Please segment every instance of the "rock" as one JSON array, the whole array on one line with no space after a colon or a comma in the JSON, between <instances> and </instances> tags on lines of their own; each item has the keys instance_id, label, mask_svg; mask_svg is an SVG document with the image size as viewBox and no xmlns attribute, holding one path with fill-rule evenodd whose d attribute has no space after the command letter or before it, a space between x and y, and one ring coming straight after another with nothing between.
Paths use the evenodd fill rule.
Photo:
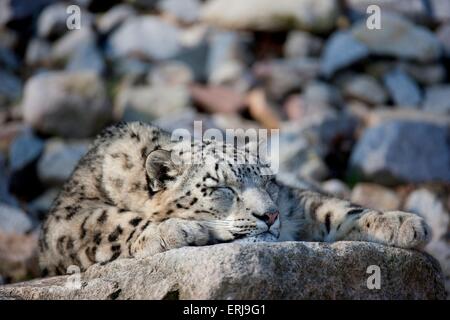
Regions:
<instances>
[{"instance_id":1,"label":"rock","mask_svg":"<svg viewBox=\"0 0 450 320\"><path fill-rule=\"evenodd\" d=\"M357 99L372 105L380 105L386 102L388 97L386 92L382 86L378 82L375 78L369 75L362 74L360 75L350 75L345 79L343 81L339 81L342 87L343 93L348 97Z\"/></svg>"},{"instance_id":2,"label":"rock","mask_svg":"<svg viewBox=\"0 0 450 320\"><path fill-rule=\"evenodd\" d=\"M31 215L35 220L39 221L43 221L50 209L53 202L59 194L60 190L56 188L51 188L53 189L49 189L29 203L27 207L27 211L31 213Z\"/></svg>"},{"instance_id":3,"label":"rock","mask_svg":"<svg viewBox=\"0 0 450 320\"><path fill-rule=\"evenodd\" d=\"M92 28L83 28L79 30L74 30L66 34L56 41L52 47L50 55L50 59L54 62L61 62L65 64L71 57L81 49L91 46L96 46L96 35Z\"/></svg>"},{"instance_id":4,"label":"rock","mask_svg":"<svg viewBox=\"0 0 450 320\"><path fill-rule=\"evenodd\" d=\"M188 65L182 62L178 61L169 61L158 65L153 68L148 75L147 80L151 85L160 86L172 86L181 85L181 86L190 84L194 80L194 75L192 71Z\"/></svg>"},{"instance_id":5,"label":"rock","mask_svg":"<svg viewBox=\"0 0 450 320\"><path fill-rule=\"evenodd\" d=\"M450 150L448 142L448 123L441 123L424 119L397 119L393 119L384 121L366 129L353 150L350 161L353 173L382 184L393 184L401 182L411 182L440 181L448 183L450 179Z\"/></svg>"},{"instance_id":6,"label":"rock","mask_svg":"<svg viewBox=\"0 0 450 320\"><path fill-rule=\"evenodd\" d=\"M446 70L443 64L438 63L436 64L427 64L423 65L410 63L403 63L399 65L399 68L411 76L415 80L419 83L425 85L431 85L440 83L445 81L446 75Z\"/></svg>"},{"instance_id":7,"label":"rock","mask_svg":"<svg viewBox=\"0 0 450 320\"><path fill-rule=\"evenodd\" d=\"M342 102L342 98L339 91L334 86L321 81L315 81L308 84L304 89L303 96L306 104L313 107L318 109L320 108L335 107L340 106Z\"/></svg>"},{"instance_id":8,"label":"rock","mask_svg":"<svg viewBox=\"0 0 450 320\"><path fill-rule=\"evenodd\" d=\"M78 72L83 71L90 71L94 72L98 74L103 74L106 68L105 62L101 53L97 46L91 43L88 43L78 48L72 55L66 66L66 70Z\"/></svg>"},{"instance_id":9,"label":"rock","mask_svg":"<svg viewBox=\"0 0 450 320\"><path fill-rule=\"evenodd\" d=\"M245 69L244 59L245 55L242 38L238 33L226 31L213 33L209 43L209 50L207 63L208 83L219 85L229 82L235 81L241 77Z\"/></svg>"},{"instance_id":10,"label":"rock","mask_svg":"<svg viewBox=\"0 0 450 320\"><path fill-rule=\"evenodd\" d=\"M19 171L30 165L38 159L42 152L44 147L43 141L39 138L28 128L27 128L14 139L10 147L9 152L9 162L10 170L13 172Z\"/></svg>"},{"instance_id":11,"label":"rock","mask_svg":"<svg viewBox=\"0 0 450 320\"><path fill-rule=\"evenodd\" d=\"M450 114L450 85L437 85L426 88L425 95L423 106L423 109L428 112L432 112L444 114Z\"/></svg>"},{"instance_id":12,"label":"rock","mask_svg":"<svg viewBox=\"0 0 450 320\"><path fill-rule=\"evenodd\" d=\"M276 2L269 0L249 0L245 1L235 0L213 0L206 3L202 8L201 17L203 21L226 28L245 29L267 31L298 29L314 32L328 32L335 26L337 17L339 13L339 6L335 1L325 0L280 0Z\"/></svg>"},{"instance_id":13,"label":"rock","mask_svg":"<svg viewBox=\"0 0 450 320\"><path fill-rule=\"evenodd\" d=\"M0 231L0 274L12 282L23 281L30 278L34 278L40 275L37 256L38 246L38 235L35 233L27 235L5 233Z\"/></svg>"},{"instance_id":14,"label":"rock","mask_svg":"<svg viewBox=\"0 0 450 320\"><path fill-rule=\"evenodd\" d=\"M265 85L270 96L278 100L291 91L298 89L302 87L319 76L319 72L320 64L318 59L312 58L298 58L296 59L288 59L272 60L268 62L259 62L255 64L254 69L255 77Z\"/></svg>"},{"instance_id":15,"label":"rock","mask_svg":"<svg viewBox=\"0 0 450 320\"><path fill-rule=\"evenodd\" d=\"M367 16L367 8L371 5L377 5L380 9L382 13L395 13L400 15L405 16L416 21L424 22L432 18L429 13L426 6L422 0L397 0L393 1L377 0L346 0L346 4L348 9L352 11L353 14L357 15L357 17L362 17Z\"/></svg>"},{"instance_id":16,"label":"rock","mask_svg":"<svg viewBox=\"0 0 450 320\"><path fill-rule=\"evenodd\" d=\"M61 186L70 176L73 170L82 156L84 156L88 149L88 142L72 142L66 143L58 139L53 139L46 142L44 153L38 162L37 168L39 177L42 182L47 185L52 185Z\"/></svg>"},{"instance_id":17,"label":"rock","mask_svg":"<svg viewBox=\"0 0 450 320\"><path fill-rule=\"evenodd\" d=\"M364 19L352 27L351 34L358 40L366 45L369 49L371 53L381 55L391 56L402 59L411 59L423 62L430 62L438 59L441 55L441 45L433 33L424 28L413 24L403 17L387 12L383 12L380 17L382 29L368 29L366 25L366 19Z\"/></svg>"},{"instance_id":18,"label":"rock","mask_svg":"<svg viewBox=\"0 0 450 320\"><path fill-rule=\"evenodd\" d=\"M18 203L16 199L10 194L9 189L9 177L5 164L5 159L2 154L1 152L0 155L0 203L6 204L14 207L18 207Z\"/></svg>"},{"instance_id":19,"label":"rock","mask_svg":"<svg viewBox=\"0 0 450 320\"><path fill-rule=\"evenodd\" d=\"M26 51L25 58L25 63L29 66L35 67L40 66L45 66L49 62L51 54L51 47L49 43L45 40L38 38L33 38L29 43Z\"/></svg>"},{"instance_id":20,"label":"rock","mask_svg":"<svg viewBox=\"0 0 450 320\"><path fill-rule=\"evenodd\" d=\"M165 299L171 298L182 299L244 299L248 300L279 299L445 299L445 294L442 274L437 262L431 257L419 252L387 247L381 245L361 242L340 242L332 244L319 243L286 242L282 243L241 243L225 244L203 247L189 247L173 250L144 259L120 259L104 266L96 265L90 268L81 276L82 284L80 289L71 289L66 286L70 276L55 277L0 287L0 295L6 298L25 299ZM370 290L367 285L369 276L366 272L370 265L380 266L381 272L381 287L377 290Z\"/></svg>"},{"instance_id":21,"label":"rock","mask_svg":"<svg viewBox=\"0 0 450 320\"><path fill-rule=\"evenodd\" d=\"M31 1L25 0L4 0L0 2L0 26L3 26L10 22L19 20L27 18L39 12L42 8L51 3L56 2L56 0L35 0Z\"/></svg>"},{"instance_id":22,"label":"rock","mask_svg":"<svg viewBox=\"0 0 450 320\"><path fill-rule=\"evenodd\" d=\"M245 98L243 95L236 91L224 86L210 86L192 85L190 88L190 92L192 96L193 101L199 105L203 109L211 113L233 113L243 109L245 102Z\"/></svg>"},{"instance_id":23,"label":"rock","mask_svg":"<svg viewBox=\"0 0 450 320\"><path fill-rule=\"evenodd\" d=\"M114 30L123 23L126 19L132 18L136 16L136 12L134 8L129 4L120 4L113 7L105 13L100 16L97 21L97 26L99 31L104 34L107 34Z\"/></svg>"},{"instance_id":24,"label":"rock","mask_svg":"<svg viewBox=\"0 0 450 320\"><path fill-rule=\"evenodd\" d=\"M321 73L328 77L330 77L338 70L348 67L353 64L366 58L369 56L369 50L365 45L354 38L351 33L344 31L337 31L328 40L322 53L321 68Z\"/></svg>"},{"instance_id":25,"label":"rock","mask_svg":"<svg viewBox=\"0 0 450 320\"><path fill-rule=\"evenodd\" d=\"M292 58L312 56L319 56L322 49L323 44L322 40L318 37L316 37L311 34L307 32L301 31L291 31L288 35L285 43L283 48L284 56L288 58Z\"/></svg>"},{"instance_id":26,"label":"rock","mask_svg":"<svg viewBox=\"0 0 450 320\"><path fill-rule=\"evenodd\" d=\"M0 107L5 106L11 103L20 98L22 91L22 84L20 80L14 75L8 72L4 71L0 69Z\"/></svg>"},{"instance_id":27,"label":"rock","mask_svg":"<svg viewBox=\"0 0 450 320\"><path fill-rule=\"evenodd\" d=\"M351 202L373 209L390 211L399 210L401 202L399 196L393 191L385 187L376 184L368 183L358 183L353 189L351 195Z\"/></svg>"},{"instance_id":28,"label":"rock","mask_svg":"<svg viewBox=\"0 0 450 320\"><path fill-rule=\"evenodd\" d=\"M32 224L30 219L25 212L20 209L7 205L0 203L0 233L8 233L23 234L27 232L32 228Z\"/></svg>"},{"instance_id":29,"label":"rock","mask_svg":"<svg viewBox=\"0 0 450 320\"><path fill-rule=\"evenodd\" d=\"M442 22L449 22L450 20L450 5L447 1L435 0L430 0L433 12L434 17L437 21Z\"/></svg>"},{"instance_id":30,"label":"rock","mask_svg":"<svg viewBox=\"0 0 450 320\"><path fill-rule=\"evenodd\" d=\"M0 38L0 67L4 67L6 70L14 72L15 70L16 72L19 67L19 63L18 59L12 50L8 48L8 46L9 45L1 43L3 42L1 38ZM1 33L0 32L0 37L1 37ZM13 47L12 44L11 47Z\"/></svg>"},{"instance_id":31,"label":"rock","mask_svg":"<svg viewBox=\"0 0 450 320\"><path fill-rule=\"evenodd\" d=\"M139 86L135 87L125 88L118 93L115 104L118 112L124 121L139 121L150 122L158 118L169 114L173 116L185 110L189 104L190 100L189 92L187 88L183 86Z\"/></svg>"},{"instance_id":32,"label":"rock","mask_svg":"<svg viewBox=\"0 0 450 320\"><path fill-rule=\"evenodd\" d=\"M422 99L420 89L415 81L405 73L399 69L395 69L387 73L384 77L384 81L385 85L389 92L395 105L401 107L418 107Z\"/></svg>"},{"instance_id":33,"label":"rock","mask_svg":"<svg viewBox=\"0 0 450 320\"><path fill-rule=\"evenodd\" d=\"M37 33L39 37L44 38L51 38L58 37L69 31L70 31L67 26L67 20L69 16L67 9L68 5L63 3L56 3L46 7L39 16L37 23ZM86 11L82 11L80 23L81 28L90 27L93 19L91 14Z\"/></svg>"},{"instance_id":34,"label":"rock","mask_svg":"<svg viewBox=\"0 0 450 320\"><path fill-rule=\"evenodd\" d=\"M115 77L116 76L119 78L124 77L130 79L140 79L144 78L151 68L151 63L143 61L137 58L128 57L119 60L112 66Z\"/></svg>"},{"instance_id":35,"label":"rock","mask_svg":"<svg viewBox=\"0 0 450 320\"><path fill-rule=\"evenodd\" d=\"M71 73L57 72L50 72L34 76L28 80L26 84L23 104L24 120L38 130L46 133L60 135L64 137L82 138L91 136L95 134L110 120L112 112L107 99L106 90L102 80L99 76L92 72L75 72Z\"/></svg>"},{"instance_id":36,"label":"rock","mask_svg":"<svg viewBox=\"0 0 450 320\"><path fill-rule=\"evenodd\" d=\"M112 58L123 58L132 55L140 55L149 59L154 59L159 60L168 59L173 57L181 50L180 41L180 32L177 28L166 22L155 17L146 16L142 16L137 18L127 20L115 31L109 36L107 46L107 54Z\"/></svg>"},{"instance_id":37,"label":"rock","mask_svg":"<svg viewBox=\"0 0 450 320\"><path fill-rule=\"evenodd\" d=\"M438 29L436 32L436 36L437 36L444 49L444 53L447 58L450 57L450 23L446 23L448 24L444 24L440 27Z\"/></svg>"},{"instance_id":38,"label":"rock","mask_svg":"<svg viewBox=\"0 0 450 320\"><path fill-rule=\"evenodd\" d=\"M350 193L351 193L350 189L345 183L338 179L329 179L331 180L324 181L321 185L322 189L326 192L332 195L342 199L349 199L350 197Z\"/></svg>"},{"instance_id":39,"label":"rock","mask_svg":"<svg viewBox=\"0 0 450 320\"><path fill-rule=\"evenodd\" d=\"M164 1L158 2L158 6L164 13L174 17L180 21L186 23L191 23L196 22L199 17L201 4L199 0L168 0Z\"/></svg>"},{"instance_id":40,"label":"rock","mask_svg":"<svg viewBox=\"0 0 450 320\"><path fill-rule=\"evenodd\" d=\"M448 242L448 237L450 225L450 213L447 211L442 202L437 196L427 189L422 188L412 192L405 201L405 210L416 213L424 218L427 223L432 227L432 240L425 248L426 251L434 256L440 263L443 269L444 274L446 277L446 289L449 293L450 285L450 245Z\"/></svg>"}]
</instances>

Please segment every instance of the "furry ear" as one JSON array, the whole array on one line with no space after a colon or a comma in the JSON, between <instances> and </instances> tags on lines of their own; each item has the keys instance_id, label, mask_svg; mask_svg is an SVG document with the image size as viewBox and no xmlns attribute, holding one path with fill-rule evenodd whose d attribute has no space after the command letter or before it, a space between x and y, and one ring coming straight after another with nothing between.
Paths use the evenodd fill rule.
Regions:
<instances>
[{"instance_id":1,"label":"furry ear","mask_svg":"<svg viewBox=\"0 0 450 320\"><path fill-rule=\"evenodd\" d=\"M153 192L157 192L163 189L168 181L174 180L175 176L179 175L178 169L171 159L171 153L172 152L160 149L158 149L151 152L147 157L145 164L146 172L149 178L149 186Z\"/></svg>"}]
</instances>

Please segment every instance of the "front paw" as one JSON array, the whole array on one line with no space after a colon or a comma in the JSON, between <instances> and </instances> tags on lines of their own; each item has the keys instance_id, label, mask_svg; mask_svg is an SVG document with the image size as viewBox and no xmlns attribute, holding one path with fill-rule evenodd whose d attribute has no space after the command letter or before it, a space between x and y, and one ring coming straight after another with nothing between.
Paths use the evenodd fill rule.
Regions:
<instances>
[{"instance_id":1,"label":"front paw","mask_svg":"<svg viewBox=\"0 0 450 320\"><path fill-rule=\"evenodd\" d=\"M159 227L163 247L167 250L187 246L200 246L207 245L210 240L210 233L207 227L199 222L179 219L169 219L162 223Z\"/></svg>"},{"instance_id":2,"label":"front paw","mask_svg":"<svg viewBox=\"0 0 450 320\"><path fill-rule=\"evenodd\" d=\"M390 245L403 248L422 248L431 240L431 230L422 217L415 214L399 211L388 211L390 212L380 213L371 216L373 218L366 221L366 226L370 235L377 241Z\"/></svg>"},{"instance_id":3,"label":"front paw","mask_svg":"<svg viewBox=\"0 0 450 320\"><path fill-rule=\"evenodd\" d=\"M427 224L424 219L417 215L413 214L408 214L407 218L403 222L400 227L398 236L397 241L399 247L408 248L423 248L431 239L431 228Z\"/></svg>"}]
</instances>

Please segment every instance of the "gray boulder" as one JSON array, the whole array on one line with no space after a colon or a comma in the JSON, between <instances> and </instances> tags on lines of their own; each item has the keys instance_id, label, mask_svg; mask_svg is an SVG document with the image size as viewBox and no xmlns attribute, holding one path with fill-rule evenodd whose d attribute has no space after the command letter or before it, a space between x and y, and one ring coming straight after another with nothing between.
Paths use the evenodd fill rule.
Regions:
<instances>
[{"instance_id":1,"label":"gray boulder","mask_svg":"<svg viewBox=\"0 0 450 320\"><path fill-rule=\"evenodd\" d=\"M20 98L22 91L22 84L19 78L12 74L6 71L0 69L0 107L5 106L11 103Z\"/></svg>"},{"instance_id":2,"label":"gray boulder","mask_svg":"<svg viewBox=\"0 0 450 320\"><path fill-rule=\"evenodd\" d=\"M0 203L0 231L6 233L12 233L23 234L28 231L32 228L32 223L29 217L20 209L7 205Z\"/></svg>"},{"instance_id":3,"label":"gray boulder","mask_svg":"<svg viewBox=\"0 0 450 320\"><path fill-rule=\"evenodd\" d=\"M416 82L407 74L399 69L395 69L387 73L384 77L384 81L385 85L389 92L395 105L402 107L418 107L422 99L420 89Z\"/></svg>"},{"instance_id":4,"label":"gray boulder","mask_svg":"<svg viewBox=\"0 0 450 320\"><path fill-rule=\"evenodd\" d=\"M87 152L88 146L86 142L75 142L65 143L58 139L54 139L47 142L45 148L43 155L38 161L37 168L38 176L43 183L49 185L62 185L70 176L73 170L83 155Z\"/></svg>"},{"instance_id":5,"label":"gray boulder","mask_svg":"<svg viewBox=\"0 0 450 320\"><path fill-rule=\"evenodd\" d=\"M349 242L340 242L333 244L293 242L284 243L224 244L205 247L189 247L173 250L144 259L121 259L104 266L94 265L81 275L60 276L0 287L0 297L7 299L188 299L403 299L445 299L443 279L438 263L430 256L419 252L387 247L378 244ZM367 272L369 266L378 266L380 270L380 289L369 289L371 272ZM77 286L78 277L81 281Z\"/></svg>"},{"instance_id":6,"label":"gray boulder","mask_svg":"<svg viewBox=\"0 0 450 320\"><path fill-rule=\"evenodd\" d=\"M437 85L426 88L425 95L423 107L425 111L434 112L444 114L450 114L450 85Z\"/></svg>"},{"instance_id":7,"label":"gray boulder","mask_svg":"<svg viewBox=\"0 0 450 320\"><path fill-rule=\"evenodd\" d=\"M82 138L90 136L96 133L108 122L112 114L112 110L108 102L105 85L100 77L94 72L87 71L85 72L74 72L70 73L60 72L51 72L39 74L29 79L26 84L23 105L24 118L26 122L38 130L50 134L55 134L65 137Z\"/></svg>"},{"instance_id":8,"label":"gray boulder","mask_svg":"<svg viewBox=\"0 0 450 320\"><path fill-rule=\"evenodd\" d=\"M350 33L343 31L338 31L330 37L325 46L322 56L321 67L321 71L325 76L330 77L337 71L353 64L369 56L369 50L365 45L354 38Z\"/></svg>"},{"instance_id":9,"label":"gray boulder","mask_svg":"<svg viewBox=\"0 0 450 320\"><path fill-rule=\"evenodd\" d=\"M124 58L130 55L134 55L139 54L152 60L154 59L159 60L168 59L173 57L181 50L180 36L180 32L178 28L162 20L155 17L145 16L126 20L117 30L112 33L108 39L107 48L108 55L112 58Z\"/></svg>"},{"instance_id":10,"label":"gray boulder","mask_svg":"<svg viewBox=\"0 0 450 320\"><path fill-rule=\"evenodd\" d=\"M34 162L41 154L44 148L44 144L42 140L38 137L28 128L27 128L15 138L10 146L9 151L9 162L10 170L13 172L19 171L23 169Z\"/></svg>"},{"instance_id":11,"label":"gray boulder","mask_svg":"<svg viewBox=\"0 0 450 320\"><path fill-rule=\"evenodd\" d=\"M391 56L398 58L411 59L426 62L434 61L440 57L442 53L442 47L436 36L430 30L415 25L403 17L384 11L381 15L381 29L368 29L366 23L366 19L362 19L359 23L355 24L351 31L354 37L368 47L371 53L382 55Z\"/></svg>"},{"instance_id":12,"label":"gray boulder","mask_svg":"<svg viewBox=\"0 0 450 320\"><path fill-rule=\"evenodd\" d=\"M201 18L208 23L214 24L226 28L230 28L271 31L278 30L289 30L295 28L315 32L326 32L331 30L335 26L339 11L339 6L336 1L328 0L280 0L276 1L268 0L213 0L208 2L202 7Z\"/></svg>"},{"instance_id":13,"label":"gray boulder","mask_svg":"<svg viewBox=\"0 0 450 320\"><path fill-rule=\"evenodd\" d=\"M401 182L413 182L437 181L450 182L450 165L449 124L444 119L440 121L428 119L410 119L393 119L382 122L365 130L354 149L351 156L350 163L353 174L384 184L393 184Z\"/></svg>"}]
</instances>

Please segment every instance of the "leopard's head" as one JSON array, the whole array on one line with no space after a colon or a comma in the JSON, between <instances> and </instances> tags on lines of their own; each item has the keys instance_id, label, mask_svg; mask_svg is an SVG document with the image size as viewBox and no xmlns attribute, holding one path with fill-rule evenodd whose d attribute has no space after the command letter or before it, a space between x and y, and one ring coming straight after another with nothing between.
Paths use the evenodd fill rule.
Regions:
<instances>
[{"instance_id":1,"label":"leopard's head","mask_svg":"<svg viewBox=\"0 0 450 320\"><path fill-rule=\"evenodd\" d=\"M164 212L167 218L175 217L185 219L200 221L209 228L214 242L231 241L244 237L270 234L275 237L279 237L280 222L278 208L276 204L279 188L269 166L261 162L259 156L249 148L239 148L216 141L202 141L190 143L180 142L171 146L170 150L155 150L149 154L146 163L146 169L151 190L160 207L164 208Z\"/></svg>"}]
</instances>

